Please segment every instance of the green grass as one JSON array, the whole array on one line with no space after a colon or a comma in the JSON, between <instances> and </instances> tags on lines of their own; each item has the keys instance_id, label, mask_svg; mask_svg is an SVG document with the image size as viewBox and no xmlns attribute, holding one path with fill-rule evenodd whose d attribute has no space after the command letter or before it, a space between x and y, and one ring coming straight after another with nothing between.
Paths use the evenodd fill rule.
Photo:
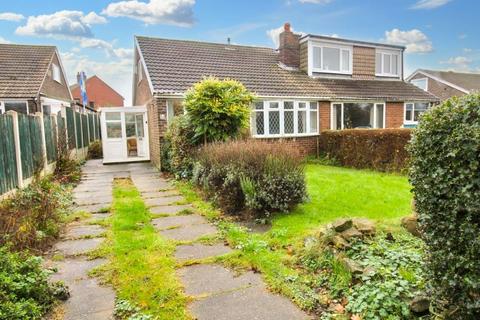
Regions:
<instances>
[{"instance_id":1,"label":"green grass","mask_svg":"<svg viewBox=\"0 0 480 320\"><path fill-rule=\"evenodd\" d=\"M190 319L186 309L187 299L183 293L182 287L176 275L175 270L176 265L173 256L175 244L162 238L150 222L151 216L139 193L130 180L117 180L114 187L113 216L109 220L110 227L106 243L102 250L109 259L109 264L98 271L114 287L117 293L117 298L126 300L141 308L142 312L160 319Z\"/></svg>"},{"instance_id":2,"label":"green grass","mask_svg":"<svg viewBox=\"0 0 480 320\"><path fill-rule=\"evenodd\" d=\"M306 168L307 185L310 201L300 205L289 214L279 214L273 217L271 230L264 234L251 234L225 217L209 203L202 200L194 188L188 183L178 182L177 187L187 199L204 215L211 220L216 220L223 235L230 245L240 251L222 258L223 263L231 267L259 270L272 291L279 292L289 297L304 309L309 310L314 307L316 294L302 279L301 272L296 269L294 253L303 246L303 241L306 236L313 234L323 225L341 217L365 217L376 221L380 227L395 230L399 227L400 218L410 213L411 197L410 188L406 176L387 174L364 170L358 170L314 164L309 164ZM348 275L343 275L340 269L339 275L348 280Z\"/></svg>"}]
</instances>

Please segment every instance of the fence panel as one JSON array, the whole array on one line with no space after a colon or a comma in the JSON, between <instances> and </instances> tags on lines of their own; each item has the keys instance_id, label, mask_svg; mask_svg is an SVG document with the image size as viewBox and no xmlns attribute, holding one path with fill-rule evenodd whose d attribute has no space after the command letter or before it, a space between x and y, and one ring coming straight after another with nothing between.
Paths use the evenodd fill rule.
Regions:
<instances>
[{"instance_id":1,"label":"fence panel","mask_svg":"<svg viewBox=\"0 0 480 320\"><path fill-rule=\"evenodd\" d=\"M76 145L77 149L79 149L83 148L82 141L82 131L81 118L80 113L76 112L74 112L75 116L75 120L76 136Z\"/></svg>"},{"instance_id":2,"label":"fence panel","mask_svg":"<svg viewBox=\"0 0 480 320\"><path fill-rule=\"evenodd\" d=\"M34 171L39 171L43 169L44 158L43 151L42 131L41 126L40 118L36 116L28 116L30 128L31 141L31 148L33 156L33 165Z\"/></svg>"},{"instance_id":3,"label":"fence panel","mask_svg":"<svg viewBox=\"0 0 480 320\"><path fill-rule=\"evenodd\" d=\"M13 124L13 120L11 115L0 115L0 132L2 133L1 137L2 137L0 145L0 195L18 187L18 182L16 158L15 145L14 139Z\"/></svg>"},{"instance_id":4,"label":"fence panel","mask_svg":"<svg viewBox=\"0 0 480 320\"><path fill-rule=\"evenodd\" d=\"M77 144L76 145L75 125L75 118L74 111L70 108L66 108L66 118L67 128L68 142L68 146L70 150L76 148Z\"/></svg>"},{"instance_id":5,"label":"fence panel","mask_svg":"<svg viewBox=\"0 0 480 320\"><path fill-rule=\"evenodd\" d=\"M81 114L82 125L83 143L83 148L88 147L89 143L88 124L88 118L86 114Z\"/></svg>"},{"instance_id":6,"label":"fence panel","mask_svg":"<svg viewBox=\"0 0 480 320\"><path fill-rule=\"evenodd\" d=\"M92 114L88 114L88 126L90 135L89 136L89 141L92 142L95 140L94 123L94 115Z\"/></svg>"},{"instance_id":7,"label":"fence panel","mask_svg":"<svg viewBox=\"0 0 480 320\"><path fill-rule=\"evenodd\" d=\"M24 114L19 113L18 116L19 136L20 140L21 162L23 177L25 179L30 178L33 174L34 170L33 163L33 158L30 129L29 120L28 116Z\"/></svg>"},{"instance_id":8,"label":"fence panel","mask_svg":"<svg viewBox=\"0 0 480 320\"><path fill-rule=\"evenodd\" d=\"M48 163L53 163L56 159L56 131L55 124L51 116L45 115L43 118L44 124L44 128L47 158Z\"/></svg>"},{"instance_id":9,"label":"fence panel","mask_svg":"<svg viewBox=\"0 0 480 320\"><path fill-rule=\"evenodd\" d=\"M96 125L95 128L96 128L97 136L96 134L97 139L101 140L102 139L101 134L101 129L100 125L101 127L100 117L97 113L95 116Z\"/></svg>"}]
</instances>

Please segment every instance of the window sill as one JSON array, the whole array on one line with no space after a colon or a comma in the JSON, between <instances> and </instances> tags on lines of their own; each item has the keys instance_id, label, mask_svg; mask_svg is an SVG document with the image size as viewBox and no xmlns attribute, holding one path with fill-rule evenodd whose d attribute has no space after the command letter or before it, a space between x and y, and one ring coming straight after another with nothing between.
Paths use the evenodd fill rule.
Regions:
<instances>
[{"instance_id":1,"label":"window sill","mask_svg":"<svg viewBox=\"0 0 480 320\"><path fill-rule=\"evenodd\" d=\"M352 75L352 71L340 71L324 70L316 68L312 68L312 72L318 73L329 74L347 75Z\"/></svg>"},{"instance_id":2,"label":"window sill","mask_svg":"<svg viewBox=\"0 0 480 320\"><path fill-rule=\"evenodd\" d=\"M258 139L262 139L277 138L275 139L282 138L297 138L310 137L317 136L320 134L318 133L309 133L307 134L293 134L275 135L252 135L253 138Z\"/></svg>"}]
</instances>

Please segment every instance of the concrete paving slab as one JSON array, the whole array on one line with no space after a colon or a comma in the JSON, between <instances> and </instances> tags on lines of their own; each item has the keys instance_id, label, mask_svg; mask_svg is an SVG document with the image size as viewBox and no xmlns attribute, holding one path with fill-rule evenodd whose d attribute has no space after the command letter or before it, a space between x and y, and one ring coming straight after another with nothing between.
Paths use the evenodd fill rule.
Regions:
<instances>
[{"instance_id":1,"label":"concrete paving slab","mask_svg":"<svg viewBox=\"0 0 480 320\"><path fill-rule=\"evenodd\" d=\"M213 235L218 231L215 227L209 224L200 224L196 225L184 226L179 228L164 230L160 231L161 235L167 238L175 240L186 241L190 241L195 240L202 236Z\"/></svg>"},{"instance_id":2,"label":"concrete paving slab","mask_svg":"<svg viewBox=\"0 0 480 320\"><path fill-rule=\"evenodd\" d=\"M54 250L58 251L68 256L73 255L79 255L87 253L92 250L98 248L104 239L102 238L94 238L90 239L68 240L59 242L54 246Z\"/></svg>"},{"instance_id":3,"label":"concrete paving slab","mask_svg":"<svg viewBox=\"0 0 480 320\"><path fill-rule=\"evenodd\" d=\"M91 270L107 262L107 259L100 259L88 260L85 258L76 258L72 259L68 258L62 261L54 262L53 265L57 268L57 272L50 276L51 281L64 281L68 285L82 279L86 279L89 278L88 273Z\"/></svg>"},{"instance_id":4,"label":"concrete paving slab","mask_svg":"<svg viewBox=\"0 0 480 320\"><path fill-rule=\"evenodd\" d=\"M158 206L149 208L149 211L153 214L163 214L174 215L180 213L184 210L190 210L194 211L194 210L193 206L189 205L172 205L168 206Z\"/></svg>"},{"instance_id":5,"label":"concrete paving slab","mask_svg":"<svg viewBox=\"0 0 480 320\"><path fill-rule=\"evenodd\" d=\"M156 198L145 199L144 201L146 205L150 207L159 206L169 205L174 204L181 201L185 201L185 198L182 196L172 196L168 197L164 197Z\"/></svg>"},{"instance_id":6,"label":"concrete paving slab","mask_svg":"<svg viewBox=\"0 0 480 320\"><path fill-rule=\"evenodd\" d=\"M105 209L110 207L111 203L101 203L97 204L87 205L76 206L74 209L74 211L83 211L91 213L98 213L104 210Z\"/></svg>"},{"instance_id":7,"label":"concrete paving slab","mask_svg":"<svg viewBox=\"0 0 480 320\"><path fill-rule=\"evenodd\" d=\"M224 244L220 243L212 245L207 245L199 243L195 243L191 245L181 245L176 247L175 258L179 261L183 261L193 259L202 259L216 256L226 254L232 252L232 249Z\"/></svg>"},{"instance_id":8,"label":"concrete paving slab","mask_svg":"<svg viewBox=\"0 0 480 320\"><path fill-rule=\"evenodd\" d=\"M90 236L91 237L95 237L101 235L104 231L105 233L105 229L97 225L80 225L69 228L68 229L64 236L64 237L68 239L72 239L86 237Z\"/></svg>"},{"instance_id":9,"label":"concrete paving slab","mask_svg":"<svg viewBox=\"0 0 480 320\"><path fill-rule=\"evenodd\" d=\"M144 199L154 198L163 197L179 196L180 194L180 192L174 189L172 189L170 190L162 191L144 192L141 194Z\"/></svg>"},{"instance_id":10,"label":"concrete paving slab","mask_svg":"<svg viewBox=\"0 0 480 320\"><path fill-rule=\"evenodd\" d=\"M90 218L85 220L86 223L93 222L97 222L105 219L109 217L111 215L108 213L93 213Z\"/></svg>"},{"instance_id":11,"label":"concrete paving slab","mask_svg":"<svg viewBox=\"0 0 480 320\"><path fill-rule=\"evenodd\" d=\"M212 296L199 300L193 302L189 308L195 319L200 320L209 320L213 319L218 320L296 320L311 319L308 315L301 311L288 299L268 292L263 288L256 286Z\"/></svg>"},{"instance_id":12,"label":"concrete paving slab","mask_svg":"<svg viewBox=\"0 0 480 320\"><path fill-rule=\"evenodd\" d=\"M94 196L88 197L74 199L75 203L80 206L85 205L90 205L104 203L110 203L113 201L113 197L111 194L107 196L99 196L95 194Z\"/></svg>"},{"instance_id":13,"label":"concrete paving slab","mask_svg":"<svg viewBox=\"0 0 480 320\"><path fill-rule=\"evenodd\" d=\"M185 287L185 294L192 296L199 296L217 294L224 292L235 290L252 286L262 286L262 281L261 276L250 271L237 276L230 270L218 264L198 264L185 267L179 270L178 273ZM213 316L211 319L215 319Z\"/></svg>"},{"instance_id":14,"label":"concrete paving slab","mask_svg":"<svg viewBox=\"0 0 480 320\"><path fill-rule=\"evenodd\" d=\"M182 226L198 224L204 224L209 222L205 218L201 216L196 214L190 215L173 216L157 218L152 220L152 224L159 230L178 226Z\"/></svg>"},{"instance_id":15,"label":"concrete paving slab","mask_svg":"<svg viewBox=\"0 0 480 320\"><path fill-rule=\"evenodd\" d=\"M94 197L101 197L99 198L106 197L112 197L112 191L110 190L106 190L102 189L96 191L95 194L91 194L90 192L87 192L75 190L73 192L73 197L74 201L85 199L88 199Z\"/></svg>"}]
</instances>

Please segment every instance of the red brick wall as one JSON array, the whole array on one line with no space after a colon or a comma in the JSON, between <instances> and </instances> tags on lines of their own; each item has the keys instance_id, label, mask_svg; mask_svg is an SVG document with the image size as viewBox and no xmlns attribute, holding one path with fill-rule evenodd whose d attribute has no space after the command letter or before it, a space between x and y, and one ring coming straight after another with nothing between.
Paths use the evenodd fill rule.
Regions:
<instances>
[{"instance_id":1,"label":"red brick wall","mask_svg":"<svg viewBox=\"0 0 480 320\"><path fill-rule=\"evenodd\" d=\"M399 128L403 126L404 120L404 103L402 102L387 102L386 105L386 115L385 124L386 128Z\"/></svg>"},{"instance_id":2,"label":"red brick wall","mask_svg":"<svg viewBox=\"0 0 480 320\"><path fill-rule=\"evenodd\" d=\"M159 169L161 164L160 154L162 141L163 137L167 130L167 119L166 115L167 109L167 104L166 99L159 98L155 98L147 104L148 119L149 135L150 155L150 159L153 164Z\"/></svg>"},{"instance_id":3,"label":"red brick wall","mask_svg":"<svg viewBox=\"0 0 480 320\"><path fill-rule=\"evenodd\" d=\"M318 136L309 136L307 137L284 138L262 138L262 140L274 143L282 142L292 146L299 150L301 154L305 156L312 155L317 155L317 146ZM254 138L257 139L259 138Z\"/></svg>"},{"instance_id":4,"label":"red brick wall","mask_svg":"<svg viewBox=\"0 0 480 320\"><path fill-rule=\"evenodd\" d=\"M101 107L109 107L124 106L124 101L123 97L107 84L97 76L93 76L88 78L86 82L86 88L89 102L93 102L96 110ZM72 90L72 94L75 99L81 100L80 88L77 86Z\"/></svg>"},{"instance_id":5,"label":"red brick wall","mask_svg":"<svg viewBox=\"0 0 480 320\"><path fill-rule=\"evenodd\" d=\"M329 101L320 101L319 104L319 114L320 130L328 130L332 128L330 126L331 122L331 115L330 117L331 109L331 105Z\"/></svg>"}]
</instances>

